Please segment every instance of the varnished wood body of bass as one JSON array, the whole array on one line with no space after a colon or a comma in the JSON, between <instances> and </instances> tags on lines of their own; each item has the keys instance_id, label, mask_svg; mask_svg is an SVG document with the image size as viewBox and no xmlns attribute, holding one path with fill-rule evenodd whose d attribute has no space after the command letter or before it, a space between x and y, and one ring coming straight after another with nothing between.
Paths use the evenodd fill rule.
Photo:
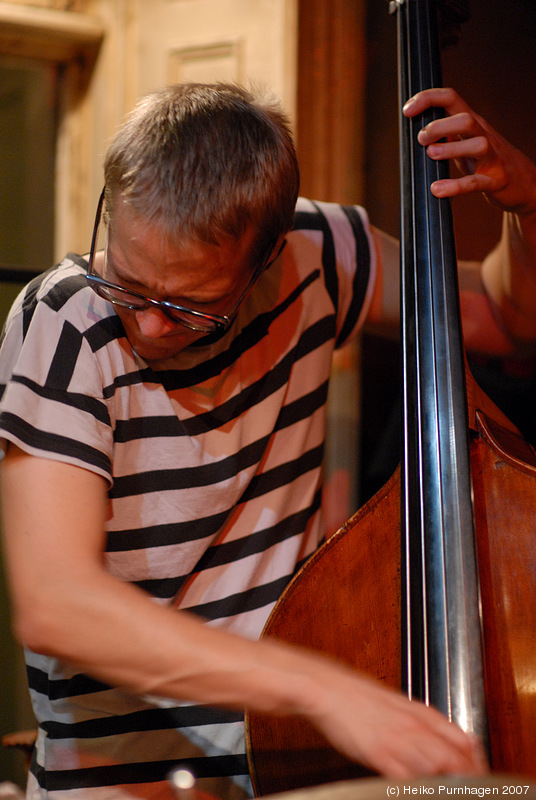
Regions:
<instances>
[{"instance_id":1,"label":"varnished wood body of bass","mask_svg":"<svg viewBox=\"0 0 536 800\"><path fill-rule=\"evenodd\" d=\"M475 504L476 532L482 608L486 694L493 771L536 777L536 455L469 376L468 391L471 404L471 465ZM318 650L352 665L395 689L400 689L401 661L400 582L400 481L398 473L309 560L288 587L267 623L265 635ZM276 719L253 715L247 717L248 756L256 793L262 795L351 778L372 774L340 757L310 726L298 719Z\"/></svg>"}]
</instances>

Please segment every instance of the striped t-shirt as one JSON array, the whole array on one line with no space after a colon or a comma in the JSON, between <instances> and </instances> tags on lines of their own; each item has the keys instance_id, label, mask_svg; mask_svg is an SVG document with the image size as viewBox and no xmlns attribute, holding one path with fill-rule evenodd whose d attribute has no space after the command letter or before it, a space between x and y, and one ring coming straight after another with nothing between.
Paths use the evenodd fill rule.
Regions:
<instances>
[{"instance_id":1,"label":"striped t-shirt","mask_svg":"<svg viewBox=\"0 0 536 800\"><path fill-rule=\"evenodd\" d=\"M323 537L321 497L326 395L333 348L347 341L364 322L376 273L369 228L363 209L299 200L295 226L282 253L260 279L229 330L221 338L185 349L164 369L154 370L131 349L113 306L96 295L85 283L86 260L73 255L29 284L16 301L5 328L0 355L0 436L34 455L58 460L93 470L108 481L111 510L105 558L109 572L146 592L158 604L173 604L203 617L209 623L257 639L269 613L296 569L315 549ZM28 679L39 731L28 791L34 797L97 800L166 797L166 774L183 763L197 776L199 788L219 797L239 800L250 793L241 714L164 699L134 697L69 669L55 659L27 651Z\"/></svg>"}]
</instances>

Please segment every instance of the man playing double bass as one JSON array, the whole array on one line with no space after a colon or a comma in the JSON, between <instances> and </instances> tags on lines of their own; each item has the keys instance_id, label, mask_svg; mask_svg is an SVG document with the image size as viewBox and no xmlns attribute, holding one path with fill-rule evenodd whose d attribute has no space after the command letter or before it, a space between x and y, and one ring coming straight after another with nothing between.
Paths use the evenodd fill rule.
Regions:
<instances>
[{"instance_id":1,"label":"man playing double bass","mask_svg":"<svg viewBox=\"0 0 536 800\"><path fill-rule=\"evenodd\" d=\"M95 799L167 796L166 774L173 765L187 764L198 777L199 787L223 798L247 797L250 789L243 747L242 709L306 718L347 756L393 778L441 774L481 774L487 769L480 745L437 712L385 688L347 667L259 636L271 608L298 567L322 540L321 471L325 401L331 354L366 324L396 320L398 263L395 243L370 225L363 209L297 200L298 170L288 126L280 110L234 86L182 85L155 92L138 105L110 145L105 164L105 189L89 256L70 255L29 285L15 304L5 328L1 356L2 508L16 632L26 647L29 682L39 730L28 790L31 797ZM434 105L446 109L446 118L431 123L419 136L430 158L473 163L473 172L432 185L433 194L443 197L478 191L505 211L502 241L482 265L482 293L461 291L467 347L503 353L521 352L536 342L536 168L449 89L426 91L406 104L408 117Z\"/></svg>"}]
</instances>

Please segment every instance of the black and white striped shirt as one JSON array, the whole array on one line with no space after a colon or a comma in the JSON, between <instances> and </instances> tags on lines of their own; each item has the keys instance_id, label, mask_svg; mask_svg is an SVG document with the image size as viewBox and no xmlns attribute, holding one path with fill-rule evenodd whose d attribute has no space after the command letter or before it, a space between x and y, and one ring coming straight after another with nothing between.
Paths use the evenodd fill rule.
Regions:
<instances>
[{"instance_id":1,"label":"black and white striped shirt","mask_svg":"<svg viewBox=\"0 0 536 800\"><path fill-rule=\"evenodd\" d=\"M323 535L321 496L326 397L332 352L358 330L366 314L374 282L375 264L367 220L362 209L300 200L295 226L280 257L261 277L228 333L211 344L186 348L169 369L154 370L131 349L113 307L93 293L85 281L86 260L72 255L29 285L15 303L5 328L0 356L0 436L32 454L77 465L96 472L108 481L112 515L108 524L106 563L110 573L143 589L159 604L173 604L203 617L209 624L257 639L271 609L299 565L315 550ZM27 652L29 684L40 729L30 784L33 797L97 800L165 796L163 780L170 769L184 762L198 776L200 789L231 800L250 794L241 715L161 698L136 698L70 670L53 658Z\"/></svg>"}]
</instances>

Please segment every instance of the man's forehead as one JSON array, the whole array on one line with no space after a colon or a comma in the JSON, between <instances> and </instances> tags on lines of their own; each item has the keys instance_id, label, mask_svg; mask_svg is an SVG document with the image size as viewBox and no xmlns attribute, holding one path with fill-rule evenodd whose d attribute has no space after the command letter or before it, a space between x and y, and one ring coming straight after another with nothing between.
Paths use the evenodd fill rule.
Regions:
<instances>
[{"instance_id":1,"label":"man's forehead","mask_svg":"<svg viewBox=\"0 0 536 800\"><path fill-rule=\"evenodd\" d=\"M258 228L251 224L246 224L242 232L237 236L219 231L212 236L195 236L178 227L171 231L157 219L149 218L137 209L129 198L116 191L113 195L110 206L106 206L103 217L107 225L109 235L115 238L126 238L134 244L141 239L145 239L149 236L155 240L160 240L162 246L167 246L181 253L185 254L193 250L215 247L220 248L232 248L236 247L249 251L252 257L257 255L259 236Z\"/></svg>"}]
</instances>

